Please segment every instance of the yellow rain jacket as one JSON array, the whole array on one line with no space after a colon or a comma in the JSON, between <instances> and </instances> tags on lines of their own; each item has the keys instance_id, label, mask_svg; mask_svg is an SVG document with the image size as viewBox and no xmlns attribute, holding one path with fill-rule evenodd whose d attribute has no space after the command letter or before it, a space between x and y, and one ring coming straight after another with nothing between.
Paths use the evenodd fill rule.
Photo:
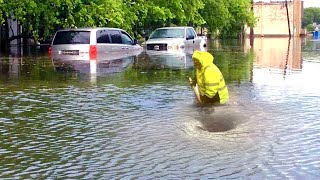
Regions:
<instances>
[{"instance_id":1,"label":"yellow rain jacket","mask_svg":"<svg viewBox=\"0 0 320 180\"><path fill-rule=\"evenodd\" d=\"M198 86L200 95L202 96L206 96L210 98L212 98L218 93L220 100L220 104L222 104L226 103L229 99L229 94L222 74L216 65L212 64L214 59L213 57L210 53L201 51L195 51L192 57L193 63L197 64L198 68L196 68L196 79Z\"/></svg>"}]
</instances>

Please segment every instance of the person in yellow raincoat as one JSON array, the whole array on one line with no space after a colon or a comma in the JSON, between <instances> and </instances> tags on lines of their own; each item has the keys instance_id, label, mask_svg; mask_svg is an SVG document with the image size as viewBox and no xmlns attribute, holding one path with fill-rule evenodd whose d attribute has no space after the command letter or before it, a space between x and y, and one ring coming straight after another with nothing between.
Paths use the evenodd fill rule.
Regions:
<instances>
[{"instance_id":1,"label":"person in yellow raincoat","mask_svg":"<svg viewBox=\"0 0 320 180\"><path fill-rule=\"evenodd\" d=\"M225 83L225 81L222 74L218 68L213 62L214 58L210 53L202 51L195 51L193 54L192 59L194 63L195 69L195 74L196 78L190 83L193 85L197 84L199 93L200 95L200 103L203 104L210 104L215 105L224 104L229 101L229 96L228 89Z\"/></svg>"}]
</instances>

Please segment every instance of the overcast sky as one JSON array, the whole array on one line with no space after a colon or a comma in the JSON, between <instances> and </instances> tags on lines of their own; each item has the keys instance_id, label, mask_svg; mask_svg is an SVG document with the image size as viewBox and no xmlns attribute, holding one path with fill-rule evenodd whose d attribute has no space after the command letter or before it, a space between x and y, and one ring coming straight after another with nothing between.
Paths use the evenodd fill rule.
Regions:
<instances>
[{"instance_id":1,"label":"overcast sky","mask_svg":"<svg viewBox=\"0 0 320 180\"><path fill-rule=\"evenodd\" d=\"M304 1L304 5L305 9L307 7L320 7L320 0L301 0ZM266 2L270 2L270 0L255 0L253 1L257 2L262 1ZM286 1L284 0L277 0L280 1ZM272 1L278 1L276 0L271 0ZM289 3L290 0L288 0Z\"/></svg>"},{"instance_id":2,"label":"overcast sky","mask_svg":"<svg viewBox=\"0 0 320 180\"><path fill-rule=\"evenodd\" d=\"M304 7L320 7L320 0L304 0Z\"/></svg>"}]
</instances>

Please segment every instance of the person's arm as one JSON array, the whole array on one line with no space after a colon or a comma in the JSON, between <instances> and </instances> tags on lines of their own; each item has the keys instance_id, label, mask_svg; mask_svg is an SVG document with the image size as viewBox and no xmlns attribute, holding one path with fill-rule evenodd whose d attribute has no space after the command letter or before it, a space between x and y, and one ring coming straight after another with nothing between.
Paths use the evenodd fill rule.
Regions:
<instances>
[{"instance_id":1,"label":"person's arm","mask_svg":"<svg viewBox=\"0 0 320 180\"><path fill-rule=\"evenodd\" d=\"M195 86L197 84L197 80L198 79L194 78L189 77L189 82L191 86Z\"/></svg>"},{"instance_id":2,"label":"person's arm","mask_svg":"<svg viewBox=\"0 0 320 180\"><path fill-rule=\"evenodd\" d=\"M194 71L195 74L193 78L189 77L189 81L191 86L195 86L197 84L197 80L196 76L197 70Z\"/></svg>"}]
</instances>

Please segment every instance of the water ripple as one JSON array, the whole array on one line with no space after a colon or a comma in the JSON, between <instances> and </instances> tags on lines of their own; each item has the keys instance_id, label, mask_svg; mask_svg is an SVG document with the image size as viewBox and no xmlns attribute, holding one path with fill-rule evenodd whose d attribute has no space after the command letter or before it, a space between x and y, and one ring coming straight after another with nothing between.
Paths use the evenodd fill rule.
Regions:
<instances>
[{"instance_id":1,"label":"water ripple","mask_svg":"<svg viewBox=\"0 0 320 180\"><path fill-rule=\"evenodd\" d=\"M155 82L141 86L118 86L114 84L102 83L93 87L69 86L61 88L28 88L12 91L2 89L0 96L0 177L4 179L200 179L295 179L306 178L315 179L319 178L320 158L319 139L320 135L319 108L320 101L319 95L310 90L304 90L288 82L281 85L263 81L250 84L229 84L231 100L228 105L207 109L194 106L193 93L187 84L181 85Z\"/></svg>"}]
</instances>

